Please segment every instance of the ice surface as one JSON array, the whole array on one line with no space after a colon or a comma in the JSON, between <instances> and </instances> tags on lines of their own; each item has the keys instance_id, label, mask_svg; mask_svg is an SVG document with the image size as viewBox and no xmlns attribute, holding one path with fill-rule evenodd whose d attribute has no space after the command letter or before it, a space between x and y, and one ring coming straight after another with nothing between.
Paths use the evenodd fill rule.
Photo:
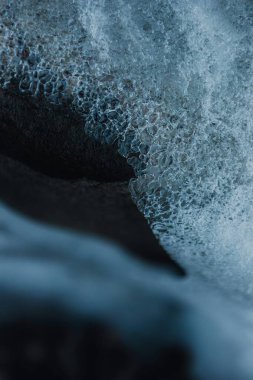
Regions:
<instances>
[{"instance_id":1,"label":"ice surface","mask_svg":"<svg viewBox=\"0 0 253 380\"><path fill-rule=\"evenodd\" d=\"M99 131L105 138L116 129L120 150L134 167L138 178L132 182L130 187L136 203L149 221L154 232L164 246L189 272L200 273L234 296L246 298L251 303L253 258L252 233L253 212L252 201L253 136L252 119L252 70L253 4L248 1L164 1L146 2L101 0L96 2L80 2L82 22L88 33L101 62L94 65L97 76L102 71L115 73L111 93L120 99L112 125L102 124ZM98 134L97 128L88 122L86 126L91 133ZM129 92L121 93L125 81L130 84Z\"/></svg>"},{"instance_id":2,"label":"ice surface","mask_svg":"<svg viewBox=\"0 0 253 380\"><path fill-rule=\"evenodd\" d=\"M107 143L117 140L120 153L126 157L135 170L137 178L129 184L133 198L148 220L154 232L167 251L192 275L192 290L204 288L206 292L200 300L210 299L205 309L216 320L216 301L210 289L217 289L217 299L223 294L234 301L239 315L230 332L243 353L243 359L236 354L242 372L240 378L252 377L253 369L247 357L252 357L253 227L253 146L252 109L253 70L252 66L253 4L251 0L174 0L138 0L82 0L54 2L46 1L34 5L33 0L13 1L1 0L0 53L1 60L0 85L6 87L18 79L20 91L36 96L44 95L50 102L62 102L69 99L73 108L83 116L86 132ZM224 305L219 304L218 325L230 326L228 306L224 300ZM188 299L197 299L194 290Z\"/></svg>"},{"instance_id":3,"label":"ice surface","mask_svg":"<svg viewBox=\"0 0 253 380\"><path fill-rule=\"evenodd\" d=\"M27 315L40 318L52 314L52 308L56 306L55 312L59 313L58 318L92 318L109 324L115 328L129 344L139 347L145 346L150 351L160 345L180 342L190 347L194 363L194 373L197 379L209 380L214 379L251 380L253 371L252 357L253 337L249 332L252 327L252 314L247 308L236 305L223 298L204 283L200 285L193 277L185 279L169 277L167 272L142 263L135 260L119 247L108 241L101 240L96 237L75 234L37 223L0 204L0 322Z\"/></svg>"}]
</instances>

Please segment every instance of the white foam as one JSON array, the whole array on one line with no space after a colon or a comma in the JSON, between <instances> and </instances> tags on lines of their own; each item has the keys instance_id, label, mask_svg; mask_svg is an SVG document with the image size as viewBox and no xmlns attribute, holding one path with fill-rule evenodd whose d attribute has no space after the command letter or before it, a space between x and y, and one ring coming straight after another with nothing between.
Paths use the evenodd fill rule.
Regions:
<instances>
[{"instance_id":1,"label":"white foam","mask_svg":"<svg viewBox=\"0 0 253 380\"><path fill-rule=\"evenodd\" d=\"M102 70L115 70L117 76L122 79L130 78L134 83L134 93L124 93L124 102L129 105L121 107L126 116L124 127L116 123L112 129L119 137L121 150L136 170L137 178L131 184L132 195L140 209L148 219L154 232L168 251L190 272L201 273L225 290L233 289L247 298L246 289L251 288L252 252L251 224L253 212L251 201L252 195L252 163L253 159L252 140L253 135L252 120L253 88L252 77L252 44L251 13L253 6L246 2L190 1L165 2L161 0L156 2L137 2L105 1L98 3L108 23L107 29L102 21L102 36L109 42L108 59ZM113 91L116 96L120 93L120 79ZM126 144L131 133L131 145ZM103 137L103 125L100 133Z\"/></svg>"}]
</instances>

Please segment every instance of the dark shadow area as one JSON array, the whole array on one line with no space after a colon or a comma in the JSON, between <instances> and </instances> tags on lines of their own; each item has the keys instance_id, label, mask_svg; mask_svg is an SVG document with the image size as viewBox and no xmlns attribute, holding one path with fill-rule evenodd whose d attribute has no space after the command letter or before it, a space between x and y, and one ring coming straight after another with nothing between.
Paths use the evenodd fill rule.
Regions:
<instances>
[{"instance_id":1,"label":"dark shadow area","mask_svg":"<svg viewBox=\"0 0 253 380\"><path fill-rule=\"evenodd\" d=\"M188 352L182 347L178 346L164 347L153 353L152 357L143 355L127 346L114 331L106 326L93 322L74 323L76 324L47 321L21 320L0 325L0 379L13 380L21 379L32 380L43 380L47 379L54 380L85 380L169 380L190 380L190 358Z\"/></svg>"},{"instance_id":2,"label":"dark shadow area","mask_svg":"<svg viewBox=\"0 0 253 380\"><path fill-rule=\"evenodd\" d=\"M132 200L128 190L128 180L134 176L133 170L117 152L116 146L103 145L85 135L82 121L80 117L67 110L68 106L56 106L46 103L44 99L28 97L19 94L15 91L9 92L1 90L0 98L0 198L16 209L38 220L69 228L81 232L96 234L120 244L140 259L166 267L180 275L184 275L184 270L172 260L159 244L150 229L145 219L137 209Z\"/></svg>"},{"instance_id":3,"label":"dark shadow area","mask_svg":"<svg viewBox=\"0 0 253 380\"><path fill-rule=\"evenodd\" d=\"M0 153L22 162L29 166L29 167L54 178L73 179L85 178L102 182L106 182L127 181L134 176L133 169L127 164L126 160L119 155L115 146L102 144L87 136L84 131L83 122L80 116L69 110L67 105L57 105L47 104L43 98L34 98L19 94L15 91L11 92L0 90Z\"/></svg>"}]
</instances>

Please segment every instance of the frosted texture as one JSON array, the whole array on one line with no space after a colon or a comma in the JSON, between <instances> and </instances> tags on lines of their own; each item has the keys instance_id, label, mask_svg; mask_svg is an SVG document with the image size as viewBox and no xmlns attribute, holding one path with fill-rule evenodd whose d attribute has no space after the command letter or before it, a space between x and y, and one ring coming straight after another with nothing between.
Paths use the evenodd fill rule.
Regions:
<instances>
[{"instance_id":1,"label":"frosted texture","mask_svg":"<svg viewBox=\"0 0 253 380\"><path fill-rule=\"evenodd\" d=\"M252 38L253 4L248 1L167 1L143 2L111 0L90 1L71 3L65 0L60 13L56 13L57 4L52 8L49 1L34 6L32 1L27 0L22 8L20 1L4 2L8 7L2 5L1 50L2 69L0 75L2 86L7 87L15 78L19 80L20 91L37 96L45 95L52 102L70 101L72 107L83 115L86 132L110 144L117 139L120 151L134 167L138 178L131 183L131 192L135 201L148 220L154 232L166 249L191 272L199 272L217 283L222 287L242 294L250 299L252 292L252 222L253 218L252 197L252 173L253 163L252 140Z\"/></svg>"},{"instance_id":2,"label":"frosted texture","mask_svg":"<svg viewBox=\"0 0 253 380\"><path fill-rule=\"evenodd\" d=\"M0 87L8 88L17 81L20 91L38 97L43 96L53 103L65 102L82 115L86 132L106 143L117 141L120 152L134 168L137 178L131 182L130 189L134 200L149 222L154 232L167 251L194 276L191 299L196 300L196 292L206 283L232 297L240 300L242 314L239 319L243 328L231 322L237 347L244 347L252 361L252 311L245 306L252 306L253 280L253 147L252 108L253 70L252 66L253 48L253 3L249 0L155 0L82 0L63 0L36 2L32 0L0 1ZM215 314L216 303L212 303L208 286L199 303L209 297L208 312ZM253 368L246 355L242 366L252 379ZM229 327L227 308L221 308L218 325L223 319Z\"/></svg>"},{"instance_id":3,"label":"frosted texture","mask_svg":"<svg viewBox=\"0 0 253 380\"><path fill-rule=\"evenodd\" d=\"M252 42L253 4L248 1L163 1L149 2L91 1L81 17L84 26L88 26L94 42L94 48L99 51L103 70L112 71L118 80L127 79L130 93L123 92L127 108L120 102L119 110L123 110L125 117L124 124L116 117L117 134L123 134L119 142L120 150L135 168L138 178L131 183L131 191L138 206L149 221L154 232L166 249L191 272L199 272L233 294L239 293L251 300L252 292L253 247L252 168L253 157L252 144ZM113 91L119 99L122 83L117 83L117 92ZM108 132L101 126L102 133L106 137Z\"/></svg>"},{"instance_id":4,"label":"frosted texture","mask_svg":"<svg viewBox=\"0 0 253 380\"><path fill-rule=\"evenodd\" d=\"M1 17L0 50L1 62L0 83L4 89L18 81L20 91L35 96L45 96L51 102L67 102L84 117L84 127L89 134L108 143L118 140L119 149L136 171L137 177L130 186L133 197L162 244L188 271L200 273L231 293L251 299L252 293L252 222L253 218L252 195L252 174L253 162L252 139L252 36L253 6L250 1L152 1L144 2L109 0L70 2L66 0L52 7L49 1L34 5L32 0L11 2L1 0Z\"/></svg>"}]
</instances>

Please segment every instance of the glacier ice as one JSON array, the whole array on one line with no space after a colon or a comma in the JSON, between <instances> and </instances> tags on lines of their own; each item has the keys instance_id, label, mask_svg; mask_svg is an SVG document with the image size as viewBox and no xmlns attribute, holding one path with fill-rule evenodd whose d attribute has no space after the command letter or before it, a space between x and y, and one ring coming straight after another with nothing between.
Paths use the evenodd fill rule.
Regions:
<instances>
[{"instance_id":1,"label":"glacier ice","mask_svg":"<svg viewBox=\"0 0 253 380\"><path fill-rule=\"evenodd\" d=\"M106 143L117 142L120 152L135 169L136 179L131 180L130 189L134 200L149 222L153 231L167 251L188 271L193 292L187 297L196 301L196 289L205 289L205 295L198 295L202 301L209 296L210 304L205 306L215 320L230 326L230 302L234 305L232 314L239 314L231 330L239 348L245 343L242 370L248 368L252 377L253 369L247 357L252 355L252 339L253 247L253 195L252 176L253 148L252 107L253 3L249 0L178 0L172 1L96 0L64 0L38 2L35 7L33 0L14 1L0 0L0 13L0 86L7 89L17 82L21 92L34 96L42 96L54 103L70 102L70 106L84 117L84 128L88 134ZM216 302L212 292L222 299L225 305L219 304L220 314L215 310Z\"/></svg>"},{"instance_id":2,"label":"glacier ice","mask_svg":"<svg viewBox=\"0 0 253 380\"><path fill-rule=\"evenodd\" d=\"M253 158L252 143L252 39L253 5L248 1L239 2L233 1L160 1L144 3L113 1L88 2L84 8L81 1L81 20L90 33L94 49L98 52L99 62L95 70L99 77L101 70L114 73L113 92L120 101L116 108L114 123L102 125L98 133L93 124L86 124L88 130L105 138L116 129L120 151L136 169L137 179L132 181L130 187L133 197L162 244L190 272L204 276L227 292L250 303L252 294L252 181L252 162ZM129 90L121 93L125 80L132 84ZM97 103L100 108L100 98Z\"/></svg>"}]
</instances>

